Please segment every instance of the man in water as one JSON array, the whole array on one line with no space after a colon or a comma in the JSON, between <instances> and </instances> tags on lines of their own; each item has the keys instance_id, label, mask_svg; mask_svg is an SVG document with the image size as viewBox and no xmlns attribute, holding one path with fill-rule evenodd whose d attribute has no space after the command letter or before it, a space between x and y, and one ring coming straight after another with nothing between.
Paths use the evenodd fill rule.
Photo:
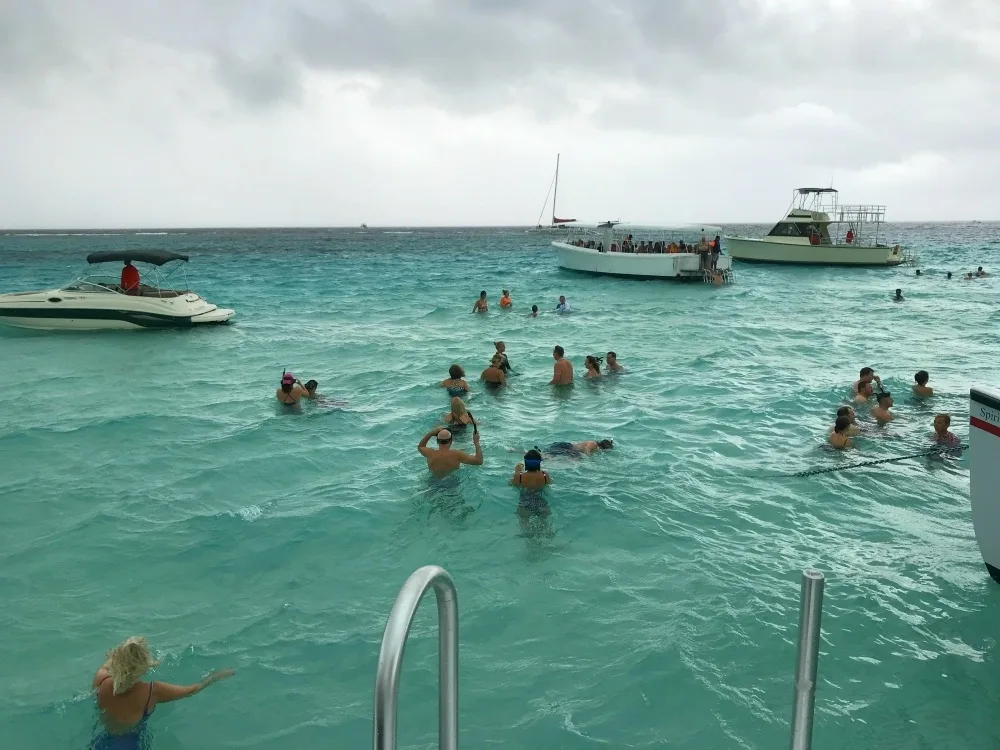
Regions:
<instances>
[{"instance_id":1,"label":"man in water","mask_svg":"<svg viewBox=\"0 0 1000 750\"><path fill-rule=\"evenodd\" d=\"M885 424L893 420L894 416L889 410L893 405L893 401L890 393L886 391L881 391L877 396L877 406L871 410L872 416L876 419L879 424Z\"/></svg>"},{"instance_id":2,"label":"man in water","mask_svg":"<svg viewBox=\"0 0 1000 750\"><path fill-rule=\"evenodd\" d=\"M531 308L531 312L529 316L530 317L534 317L532 318L538 317L538 306L533 304Z\"/></svg>"},{"instance_id":3,"label":"man in water","mask_svg":"<svg viewBox=\"0 0 1000 750\"><path fill-rule=\"evenodd\" d=\"M558 345L554 347L553 356L555 360L553 377L550 381L549 385L568 385L573 383L573 368L571 362L564 358L564 348Z\"/></svg>"},{"instance_id":4,"label":"man in water","mask_svg":"<svg viewBox=\"0 0 1000 750\"><path fill-rule=\"evenodd\" d=\"M870 384L872 381L876 382L880 390L882 389L882 384L880 378L871 367L865 367L860 370L860 378L852 384L852 389L854 393L858 393L861 382Z\"/></svg>"},{"instance_id":5,"label":"man in water","mask_svg":"<svg viewBox=\"0 0 1000 750\"><path fill-rule=\"evenodd\" d=\"M982 266L979 266L975 275L977 277L986 277L988 274L984 270Z\"/></svg>"},{"instance_id":6,"label":"man in water","mask_svg":"<svg viewBox=\"0 0 1000 750\"><path fill-rule=\"evenodd\" d=\"M561 455L575 457L579 457L592 454L600 450L609 450L613 449L613 441L609 439L597 441L593 440L577 442L559 442L552 444L546 452L550 455Z\"/></svg>"},{"instance_id":7,"label":"man in water","mask_svg":"<svg viewBox=\"0 0 1000 750\"><path fill-rule=\"evenodd\" d=\"M858 386L858 390L853 399L855 403L867 403L873 394L873 388L871 382L861 381Z\"/></svg>"},{"instance_id":8,"label":"man in water","mask_svg":"<svg viewBox=\"0 0 1000 750\"><path fill-rule=\"evenodd\" d=\"M565 313L573 311L571 307L567 301L565 296L562 294L559 298L559 303L555 308L557 312Z\"/></svg>"},{"instance_id":9,"label":"man in water","mask_svg":"<svg viewBox=\"0 0 1000 750\"><path fill-rule=\"evenodd\" d=\"M915 384L912 388L914 395L919 398L925 398L933 395L933 389L927 385L929 378L927 371L921 370L914 375Z\"/></svg>"},{"instance_id":10,"label":"man in water","mask_svg":"<svg viewBox=\"0 0 1000 750\"><path fill-rule=\"evenodd\" d=\"M120 285L124 293L131 295L137 295L139 291L140 281L140 275L138 269L134 267L130 261L126 259L121 274L120 281Z\"/></svg>"},{"instance_id":11,"label":"man in water","mask_svg":"<svg viewBox=\"0 0 1000 750\"><path fill-rule=\"evenodd\" d=\"M917 276L921 276L921 271L920 269L916 269L915 275Z\"/></svg>"},{"instance_id":12,"label":"man in water","mask_svg":"<svg viewBox=\"0 0 1000 750\"><path fill-rule=\"evenodd\" d=\"M853 447L852 442L848 436L847 432L851 425L849 418L845 416L838 416L835 424L834 429L828 437L828 443L835 449L841 450Z\"/></svg>"},{"instance_id":13,"label":"man in water","mask_svg":"<svg viewBox=\"0 0 1000 750\"><path fill-rule=\"evenodd\" d=\"M847 437L859 435L860 430L856 422L856 415L854 409L848 406L845 406L838 409L836 422L842 417L847 418L848 422L848 426L844 432ZM831 432L836 432L836 423L834 427Z\"/></svg>"},{"instance_id":14,"label":"man in water","mask_svg":"<svg viewBox=\"0 0 1000 750\"><path fill-rule=\"evenodd\" d=\"M508 359L505 353L505 342L501 341L495 341L494 343L496 350L496 354L500 356L501 360L500 368L505 375L511 372L511 368Z\"/></svg>"},{"instance_id":15,"label":"man in water","mask_svg":"<svg viewBox=\"0 0 1000 750\"><path fill-rule=\"evenodd\" d=\"M625 368L617 362L617 356L615 352L609 351L606 355L606 365L608 373L618 373L623 372Z\"/></svg>"},{"instance_id":16,"label":"man in water","mask_svg":"<svg viewBox=\"0 0 1000 750\"><path fill-rule=\"evenodd\" d=\"M484 313L488 312L487 293L485 290L481 291L479 299L474 304L473 313Z\"/></svg>"},{"instance_id":17,"label":"man in water","mask_svg":"<svg viewBox=\"0 0 1000 750\"><path fill-rule=\"evenodd\" d=\"M894 301L896 302L900 302L904 301L904 299L902 295L902 290L897 288L895 291Z\"/></svg>"},{"instance_id":18,"label":"man in water","mask_svg":"<svg viewBox=\"0 0 1000 750\"><path fill-rule=\"evenodd\" d=\"M479 434L477 428L473 434L473 442L476 450L475 455L471 456L461 451L456 451L451 448L453 437L451 431L438 425L423 437L418 445L418 450L426 459L429 470L437 477L443 477L459 469L462 464L475 465L483 465L483 455L480 443ZM434 449L427 445L431 437L436 437L438 448Z\"/></svg>"}]
</instances>

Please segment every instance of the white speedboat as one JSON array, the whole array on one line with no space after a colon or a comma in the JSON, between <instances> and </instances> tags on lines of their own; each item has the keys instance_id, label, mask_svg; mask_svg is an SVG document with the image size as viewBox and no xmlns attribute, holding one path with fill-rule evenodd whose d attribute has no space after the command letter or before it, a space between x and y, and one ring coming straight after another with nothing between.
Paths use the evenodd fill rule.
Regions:
<instances>
[{"instance_id":1,"label":"white speedboat","mask_svg":"<svg viewBox=\"0 0 1000 750\"><path fill-rule=\"evenodd\" d=\"M749 262L816 265L872 266L894 266L912 259L899 244L887 245L879 236L886 208L879 205L840 206L838 202L838 191L832 188L799 188L794 192L791 205L785 217L774 226L765 238L725 237L725 244L734 260Z\"/></svg>"},{"instance_id":2,"label":"white speedboat","mask_svg":"<svg viewBox=\"0 0 1000 750\"><path fill-rule=\"evenodd\" d=\"M732 282L731 257L722 254L712 255L710 245L721 232L721 228L704 225L654 226L633 225L610 221L576 234L571 238L551 242L558 251L558 263L561 268L588 273L645 279L698 280L720 284Z\"/></svg>"},{"instance_id":3,"label":"white speedboat","mask_svg":"<svg viewBox=\"0 0 1000 750\"><path fill-rule=\"evenodd\" d=\"M46 291L0 294L0 323L21 328L48 330L68 329L83 330L185 327L198 325L227 323L235 314L232 309L220 308L191 291L165 288L163 282L173 273L161 274L161 267L168 263L189 261L187 256L161 251L136 251L93 252L87 258L88 264L123 263L144 263L139 285L128 292L121 285L121 276L85 274L62 288Z\"/></svg>"},{"instance_id":4,"label":"white speedboat","mask_svg":"<svg viewBox=\"0 0 1000 750\"><path fill-rule=\"evenodd\" d=\"M557 218L556 213L556 203L558 191L558 187L560 156L558 153L557 158L555 174L537 223L534 231L563 231L570 229L569 224L574 223L576 219ZM541 220L542 216L545 212L550 194L552 197L552 212L551 223L548 225L542 225Z\"/></svg>"}]
</instances>

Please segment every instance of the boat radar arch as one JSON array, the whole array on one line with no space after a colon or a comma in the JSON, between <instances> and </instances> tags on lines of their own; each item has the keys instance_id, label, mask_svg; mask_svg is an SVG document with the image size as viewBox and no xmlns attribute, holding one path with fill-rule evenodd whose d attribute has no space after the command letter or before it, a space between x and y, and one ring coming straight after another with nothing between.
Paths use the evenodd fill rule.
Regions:
<instances>
[{"instance_id":1,"label":"boat radar arch","mask_svg":"<svg viewBox=\"0 0 1000 750\"><path fill-rule=\"evenodd\" d=\"M975 536L988 572L994 580L1000 583L1000 490L1000 397L1000 391L981 387L973 387L970 391L970 422L969 439L970 461L970 497L972 518Z\"/></svg>"}]
</instances>

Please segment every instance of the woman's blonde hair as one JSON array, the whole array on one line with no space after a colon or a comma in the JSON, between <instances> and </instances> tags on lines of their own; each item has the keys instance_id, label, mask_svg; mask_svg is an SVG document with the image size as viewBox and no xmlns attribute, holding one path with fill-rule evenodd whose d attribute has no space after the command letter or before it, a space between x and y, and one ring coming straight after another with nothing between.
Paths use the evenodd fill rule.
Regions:
<instances>
[{"instance_id":1,"label":"woman's blonde hair","mask_svg":"<svg viewBox=\"0 0 1000 750\"><path fill-rule=\"evenodd\" d=\"M451 414L455 419L459 419L467 413L466 406L460 397L453 397L451 400Z\"/></svg>"},{"instance_id":2,"label":"woman's blonde hair","mask_svg":"<svg viewBox=\"0 0 1000 750\"><path fill-rule=\"evenodd\" d=\"M108 658L107 667L113 681L113 695L119 695L127 691L152 667L156 666L159 662L153 658L144 637L133 636L119 644L107 653Z\"/></svg>"}]
</instances>

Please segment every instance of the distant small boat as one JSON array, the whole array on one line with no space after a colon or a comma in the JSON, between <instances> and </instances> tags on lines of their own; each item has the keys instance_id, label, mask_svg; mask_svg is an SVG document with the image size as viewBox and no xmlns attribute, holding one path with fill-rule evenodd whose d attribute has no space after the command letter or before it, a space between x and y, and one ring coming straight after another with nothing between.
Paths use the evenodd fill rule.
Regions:
<instances>
[{"instance_id":1,"label":"distant small boat","mask_svg":"<svg viewBox=\"0 0 1000 750\"><path fill-rule=\"evenodd\" d=\"M555 174L537 223L535 231L564 230L569 228L567 225L576 221L576 219L570 219L558 218L556 215L556 202L558 190L558 185L560 158L560 154L557 154L557 158ZM552 196L552 213L551 222L548 226L541 223L542 215L544 215L550 195Z\"/></svg>"},{"instance_id":2,"label":"distant small boat","mask_svg":"<svg viewBox=\"0 0 1000 750\"><path fill-rule=\"evenodd\" d=\"M366 223L362 222L359 228L366 229L368 228L368 225Z\"/></svg>"}]
</instances>

